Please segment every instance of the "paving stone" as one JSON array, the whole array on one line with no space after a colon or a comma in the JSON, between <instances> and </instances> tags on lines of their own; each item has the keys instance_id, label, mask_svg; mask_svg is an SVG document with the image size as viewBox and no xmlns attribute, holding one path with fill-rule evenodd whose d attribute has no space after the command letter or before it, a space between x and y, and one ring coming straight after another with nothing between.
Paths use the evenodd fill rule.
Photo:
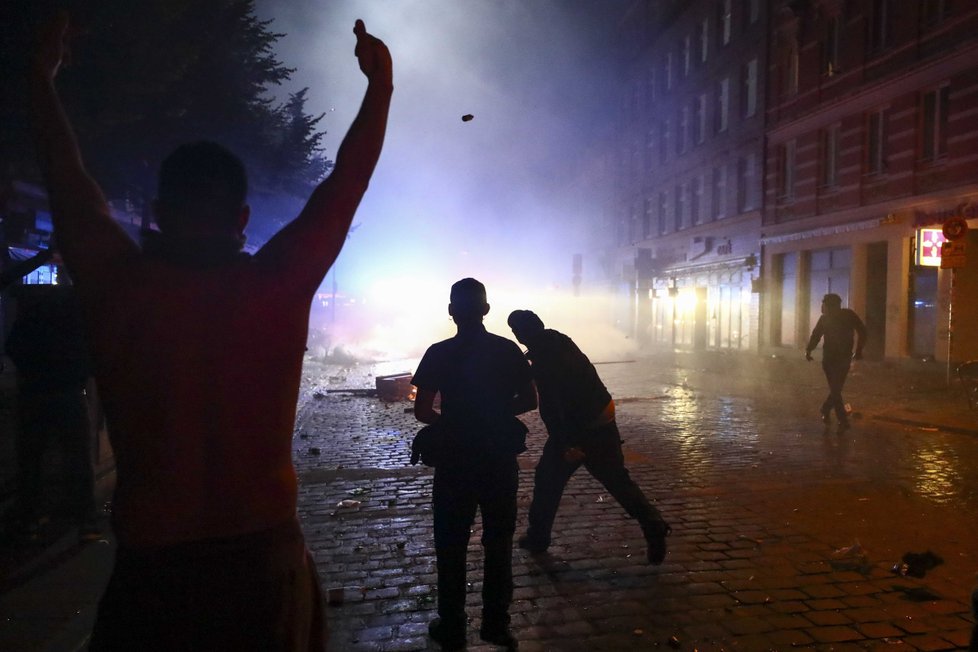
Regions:
<instances>
[{"instance_id":1,"label":"paving stone","mask_svg":"<svg viewBox=\"0 0 978 652\"><path fill-rule=\"evenodd\" d=\"M612 364L600 371L619 402L618 419L632 476L648 492L673 526L666 563L656 568L646 564L641 530L582 468L567 484L549 555L535 556L514 549L513 629L524 651L613 651L669 649L669 638L677 635L684 650L893 649L895 640L918 639L895 646L905 651L943 642L950 647L966 639L970 622L966 602L974 570L958 559L978 559L978 546L962 532L945 532L955 544L940 543L946 563L915 584L888 569L908 549L938 548L928 537L943 507L932 503L916 508L907 501L915 450L926 443L893 426L862 422L852 437L842 470L838 451L828 451L819 426L800 416L781 398L680 392L674 370ZM406 651L438 648L426 639L427 622L434 617L437 598L430 502L431 468L407 466L405 456L418 425L401 405L329 394L300 404L296 456L300 479L300 517L326 586L352 587L351 598L328 610L336 649ZM521 456L517 534L525 531L535 460L546 437L537 412L526 416L529 452ZM478 639L482 558L479 520L473 527L468 556L470 650L493 650ZM852 510L885 505L914 513L912 542L905 528L887 527L884 512L864 511L852 522ZM855 529L870 555L865 562L843 564L835 553L853 542ZM624 386L649 393L649 378L660 379L664 390L657 401L630 400ZM347 498L361 501L357 510L336 507ZM848 527L869 518L875 530ZM926 588L939 599L914 601ZM727 412L743 415L739 421L720 418ZM310 447L319 447L321 456L302 455ZM812 383L820 394L822 380L815 373ZM717 423L727 423L723 436L717 436Z\"/></svg>"}]
</instances>

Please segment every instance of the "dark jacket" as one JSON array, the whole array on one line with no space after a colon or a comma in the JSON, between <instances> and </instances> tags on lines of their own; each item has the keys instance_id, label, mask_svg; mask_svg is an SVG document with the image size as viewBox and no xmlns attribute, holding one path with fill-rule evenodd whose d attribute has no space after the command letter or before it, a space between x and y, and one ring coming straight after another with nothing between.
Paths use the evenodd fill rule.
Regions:
<instances>
[{"instance_id":1,"label":"dark jacket","mask_svg":"<svg viewBox=\"0 0 978 652\"><path fill-rule=\"evenodd\" d=\"M611 396L599 377L593 364L569 337L555 330L547 329L535 336L527 353L538 391L540 413L550 436L564 438L572 445L584 435L585 427L599 417L611 400Z\"/></svg>"}]
</instances>

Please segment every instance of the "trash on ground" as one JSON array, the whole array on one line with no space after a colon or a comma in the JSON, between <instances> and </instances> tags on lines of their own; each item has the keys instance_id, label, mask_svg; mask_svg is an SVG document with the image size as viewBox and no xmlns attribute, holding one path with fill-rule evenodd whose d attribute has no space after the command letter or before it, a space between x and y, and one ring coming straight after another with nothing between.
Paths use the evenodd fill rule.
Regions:
<instances>
[{"instance_id":1,"label":"trash on ground","mask_svg":"<svg viewBox=\"0 0 978 652\"><path fill-rule=\"evenodd\" d=\"M337 507L351 509L359 508L361 504L361 501L349 499L345 499L340 501L337 505Z\"/></svg>"},{"instance_id":2,"label":"trash on ground","mask_svg":"<svg viewBox=\"0 0 978 652\"><path fill-rule=\"evenodd\" d=\"M317 456L321 454L321 449L317 447L311 447L309 450L309 454L312 455Z\"/></svg>"},{"instance_id":3,"label":"trash on ground","mask_svg":"<svg viewBox=\"0 0 978 652\"><path fill-rule=\"evenodd\" d=\"M857 540L852 545L843 547L838 549L833 552L833 557L839 558L865 555L865 552L857 538Z\"/></svg>"},{"instance_id":4,"label":"trash on ground","mask_svg":"<svg viewBox=\"0 0 978 652\"><path fill-rule=\"evenodd\" d=\"M891 569L893 573L903 576L907 576L919 578L923 578L928 571L943 563L943 559L929 550L922 553L907 552L903 556L901 562L896 563Z\"/></svg>"},{"instance_id":5,"label":"trash on ground","mask_svg":"<svg viewBox=\"0 0 978 652\"><path fill-rule=\"evenodd\" d=\"M859 572L865 574L871 572L871 566L868 553L862 546L857 538L852 545L843 547L838 549L833 552L830 564L835 570L843 570Z\"/></svg>"},{"instance_id":6,"label":"trash on ground","mask_svg":"<svg viewBox=\"0 0 978 652\"><path fill-rule=\"evenodd\" d=\"M358 487L349 491L348 494L354 496L361 496L367 494L371 490L363 487Z\"/></svg>"}]
</instances>

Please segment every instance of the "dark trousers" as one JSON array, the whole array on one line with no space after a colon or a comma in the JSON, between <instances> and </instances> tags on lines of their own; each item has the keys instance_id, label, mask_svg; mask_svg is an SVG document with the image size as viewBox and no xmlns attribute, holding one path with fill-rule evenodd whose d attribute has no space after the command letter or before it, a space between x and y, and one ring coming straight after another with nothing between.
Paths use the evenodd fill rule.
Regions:
<instances>
[{"instance_id":1,"label":"dark trousers","mask_svg":"<svg viewBox=\"0 0 978 652\"><path fill-rule=\"evenodd\" d=\"M839 421L846 422L848 418L842 392L852 361L848 358L838 360L823 361L822 365L829 387L829 393L821 408L822 414L827 416L834 410Z\"/></svg>"},{"instance_id":2,"label":"dark trousers","mask_svg":"<svg viewBox=\"0 0 978 652\"><path fill-rule=\"evenodd\" d=\"M27 523L39 517L43 490L43 465L44 453L50 444L56 442L61 446L66 503L68 513L80 523L95 518L96 510L94 495L94 472L91 457L90 427L86 397L82 388L43 391L22 391L19 397L19 416L20 432L16 444L18 464L18 489L21 518Z\"/></svg>"},{"instance_id":3,"label":"dark trousers","mask_svg":"<svg viewBox=\"0 0 978 652\"><path fill-rule=\"evenodd\" d=\"M591 475L600 482L631 517L637 520L644 530L663 522L661 514L650 502L632 479L624 464L620 435L616 423L612 422L589 432L579 446L585 455L583 462L569 462L563 457L568 445L553 437L548 439L535 471L534 492L529 514L529 524L527 536L536 543L545 546L550 545L552 528L566 484L582 463Z\"/></svg>"},{"instance_id":4,"label":"dark trousers","mask_svg":"<svg viewBox=\"0 0 978 652\"><path fill-rule=\"evenodd\" d=\"M517 512L518 467L515 457L507 456L502 459L483 460L479 464L462 467L436 467L433 486L433 512L438 581L438 613L446 627L464 629L466 622L465 606L466 588L466 555L470 534L477 510L481 512L483 529L481 541L484 551L484 563L482 597L483 607L483 622L495 625L508 625L510 621L508 612L513 593L512 570L512 545Z\"/></svg>"},{"instance_id":5,"label":"dark trousers","mask_svg":"<svg viewBox=\"0 0 978 652\"><path fill-rule=\"evenodd\" d=\"M119 548L110 581L100 601L89 652L170 652L180 650L200 652L323 652L326 647L326 626L318 577L313 560L306 549L298 521L294 519L273 528L245 535L146 549Z\"/></svg>"}]
</instances>

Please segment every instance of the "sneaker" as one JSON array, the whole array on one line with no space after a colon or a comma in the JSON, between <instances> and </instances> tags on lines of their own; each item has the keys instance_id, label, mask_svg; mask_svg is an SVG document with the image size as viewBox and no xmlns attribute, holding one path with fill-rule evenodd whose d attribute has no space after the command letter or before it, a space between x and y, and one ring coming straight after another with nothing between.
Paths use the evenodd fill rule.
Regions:
<instances>
[{"instance_id":1,"label":"sneaker","mask_svg":"<svg viewBox=\"0 0 978 652\"><path fill-rule=\"evenodd\" d=\"M831 423L831 418L829 412L824 412L824 411L820 413L822 423L827 427L830 427Z\"/></svg>"},{"instance_id":2,"label":"sneaker","mask_svg":"<svg viewBox=\"0 0 978 652\"><path fill-rule=\"evenodd\" d=\"M451 651L455 651L464 649L466 645L466 636L464 628L455 628L445 625L440 618L436 618L429 623L428 630L429 636L441 646L442 650Z\"/></svg>"},{"instance_id":3,"label":"sneaker","mask_svg":"<svg viewBox=\"0 0 978 652\"><path fill-rule=\"evenodd\" d=\"M549 543L544 543L538 540L534 539L527 535L524 535L518 539L518 546L522 549L526 550L532 554L542 554L546 552L549 547Z\"/></svg>"},{"instance_id":4,"label":"sneaker","mask_svg":"<svg viewBox=\"0 0 978 652\"><path fill-rule=\"evenodd\" d=\"M496 645L505 647L509 650L518 650L518 642L509 629L508 625L503 624L493 625L484 623L480 628L480 638L484 641Z\"/></svg>"},{"instance_id":5,"label":"sneaker","mask_svg":"<svg viewBox=\"0 0 978 652\"><path fill-rule=\"evenodd\" d=\"M658 565L662 564L666 555L666 538L671 532L671 527L663 521L643 529L647 543L647 558L650 564L654 565Z\"/></svg>"}]
</instances>

